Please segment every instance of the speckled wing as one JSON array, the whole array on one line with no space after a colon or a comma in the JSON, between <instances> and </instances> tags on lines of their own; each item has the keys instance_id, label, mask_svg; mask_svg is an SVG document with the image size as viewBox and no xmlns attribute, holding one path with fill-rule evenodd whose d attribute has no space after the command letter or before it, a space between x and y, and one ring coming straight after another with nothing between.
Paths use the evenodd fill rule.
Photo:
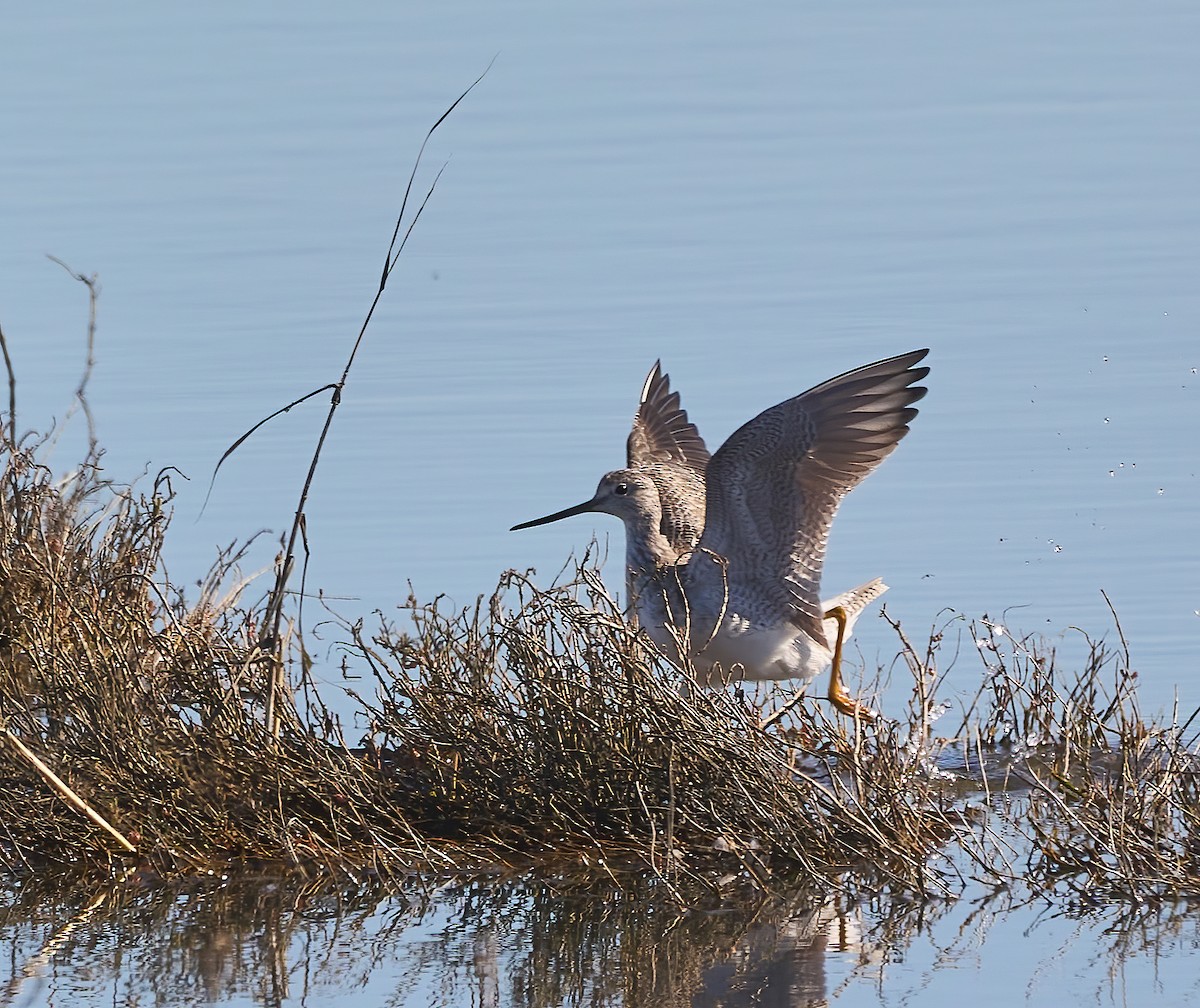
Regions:
<instances>
[{"instance_id":1,"label":"speckled wing","mask_svg":"<svg viewBox=\"0 0 1200 1008\"><path fill-rule=\"evenodd\" d=\"M705 474L710 456L705 443L681 406L679 393L670 391L669 376L661 371L661 362L657 361L646 378L627 444L627 459L629 468L648 472L658 489L662 506L661 531L678 555L695 548L703 529L705 510Z\"/></svg>"},{"instance_id":2,"label":"speckled wing","mask_svg":"<svg viewBox=\"0 0 1200 1008\"><path fill-rule=\"evenodd\" d=\"M919 350L851 370L766 411L737 430L713 456L707 469L707 509L701 547L727 558L730 604L745 617L773 624L787 618L817 641L825 642L819 591L828 532L842 498L881 463L907 433L917 410L911 406L928 391L915 384L929 373L928 367L916 367L929 351Z\"/></svg>"}]
</instances>

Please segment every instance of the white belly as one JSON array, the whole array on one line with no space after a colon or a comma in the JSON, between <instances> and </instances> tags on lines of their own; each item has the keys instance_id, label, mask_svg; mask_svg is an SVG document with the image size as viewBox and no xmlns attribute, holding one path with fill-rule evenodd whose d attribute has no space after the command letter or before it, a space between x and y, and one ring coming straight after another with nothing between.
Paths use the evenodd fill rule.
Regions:
<instances>
[{"instance_id":1,"label":"white belly","mask_svg":"<svg viewBox=\"0 0 1200 1008\"><path fill-rule=\"evenodd\" d=\"M686 651L694 678L700 685L717 686L728 682L751 681L810 680L829 667L833 656L832 645L837 640L838 626L834 619L824 619L825 644L817 642L786 619L770 626L752 621L733 611L722 612L713 603L684 606L678 586L663 580L644 583L645 590L637 599L638 620L669 660L683 668L689 664L680 658L678 643L687 637ZM835 606L844 607L848 618L845 635L847 639L863 607L887 589L878 579L821 604L826 612ZM718 614L721 622L714 630ZM688 585L689 596L695 585Z\"/></svg>"},{"instance_id":2,"label":"white belly","mask_svg":"<svg viewBox=\"0 0 1200 1008\"><path fill-rule=\"evenodd\" d=\"M756 625L734 613L727 613L714 633L710 620L691 627L689 657L694 677L699 684L714 686L728 682L796 679L809 680L826 668L832 659L832 649L817 642L788 622L773 626ZM682 666L676 641L683 637L683 628L673 632L668 626L662 606L639 606L640 621L656 644L671 661ZM837 626L830 619L827 623L828 640L836 639Z\"/></svg>"},{"instance_id":3,"label":"white belly","mask_svg":"<svg viewBox=\"0 0 1200 1008\"><path fill-rule=\"evenodd\" d=\"M756 626L734 614L729 614L710 641L693 640L692 661L696 681L703 685L719 685L725 682L799 679L808 681L825 669L832 659L832 651L798 630L790 623L774 626Z\"/></svg>"}]
</instances>

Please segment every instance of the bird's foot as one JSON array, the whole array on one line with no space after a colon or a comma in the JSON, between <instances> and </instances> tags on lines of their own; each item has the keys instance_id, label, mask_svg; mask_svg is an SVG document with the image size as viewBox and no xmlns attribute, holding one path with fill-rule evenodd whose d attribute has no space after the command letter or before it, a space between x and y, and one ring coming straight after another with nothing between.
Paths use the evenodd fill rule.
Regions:
<instances>
[{"instance_id":1,"label":"bird's foot","mask_svg":"<svg viewBox=\"0 0 1200 1008\"><path fill-rule=\"evenodd\" d=\"M855 700L844 690L836 690L831 689L829 697L830 702L839 712L847 716L868 721L877 720L879 713Z\"/></svg>"}]
</instances>

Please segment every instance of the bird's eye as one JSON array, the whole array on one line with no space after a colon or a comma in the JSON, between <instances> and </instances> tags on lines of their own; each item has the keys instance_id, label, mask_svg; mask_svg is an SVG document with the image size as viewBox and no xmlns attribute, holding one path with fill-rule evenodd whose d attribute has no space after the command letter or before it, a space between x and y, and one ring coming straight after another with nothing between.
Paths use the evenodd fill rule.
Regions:
<instances>
[{"instance_id":1,"label":"bird's eye","mask_svg":"<svg viewBox=\"0 0 1200 1008\"><path fill-rule=\"evenodd\" d=\"M622 496L627 495L628 491L628 485L625 483L618 483L615 488L614 492L618 495Z\"/></svg>"}]
</instances>

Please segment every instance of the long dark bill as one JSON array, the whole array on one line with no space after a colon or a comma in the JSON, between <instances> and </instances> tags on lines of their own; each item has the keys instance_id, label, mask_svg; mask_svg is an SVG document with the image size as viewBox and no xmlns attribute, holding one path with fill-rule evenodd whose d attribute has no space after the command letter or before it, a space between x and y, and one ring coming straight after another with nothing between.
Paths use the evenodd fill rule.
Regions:
<instances>
[{"instance_id":1,"label":"long dark bill","mask_svg":"<svg viewBox=\"0 0 1200 1008\"><path fill-rule=\"evenodd\" d=\"M546 524L587 512L592 511L594 501L590 500L547 516L513 526L509 531L516 531Z\"/></svg>"}]
</instances>

